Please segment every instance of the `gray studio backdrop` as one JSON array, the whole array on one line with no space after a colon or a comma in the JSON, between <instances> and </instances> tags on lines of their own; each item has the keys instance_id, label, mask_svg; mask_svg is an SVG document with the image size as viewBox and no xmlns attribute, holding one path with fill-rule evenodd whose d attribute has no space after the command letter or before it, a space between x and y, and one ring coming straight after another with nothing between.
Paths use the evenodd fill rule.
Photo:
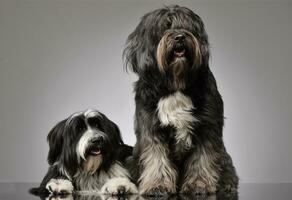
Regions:
<instances>
[{"instance_id":1,"label":"gray studio backdrop","mask_svg":"<svg viewBox=\"0 0 292 200\"><path fill-rule=\"evenodd\" d=\"M192 9L200 15L204 21L210 40L212 53L211 66L225 103L225 117L224 139L228 151L232 156L242 182L292 182L292 68L291 63L292 53L292 2L277 0L257 0L253 1L237 0L230 1L218 0L190 1L123 0L0 0L0 171L0 182L40 182L47 168L46 157L48 149L46 138L48 131L58 122L74 112L90 108L97 108L120 126L125 143L134 144L135 140L133 129L134 98L132 85L136 77L123 71L122 52L127 35L133 30L142 14L165 5L178 3Z\"/></svg>"}]
</instances>

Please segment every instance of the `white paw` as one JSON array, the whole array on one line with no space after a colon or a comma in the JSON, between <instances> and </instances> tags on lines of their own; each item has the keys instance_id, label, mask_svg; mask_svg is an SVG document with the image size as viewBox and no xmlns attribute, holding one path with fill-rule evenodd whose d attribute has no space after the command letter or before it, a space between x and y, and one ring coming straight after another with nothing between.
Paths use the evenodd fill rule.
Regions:
<instances>
[{"instance_id":1,"label":"white paw","mask_svg":"<svg viewBox=\"0 0 292 200\"><path fill-rule=\"evenodd\" d=\"M55 195L62 194L72 194L74 188L72 184L69 180L63 179L51 179L46 185L46 189L52 194L57 194Z\"/></svg>"},{"instance_id":2,"label":"white paw","mask_svg":"<svg viewBox=\"0 0 292 200\"><path fill-rule=\"evenodd\" d=\"M131 194L137 194L138 192L137 188L134 183L133 183L127 178L117 177L119 178L113 178L109 180L105 183L101 189L101 193L104 194L116 195Z\"/></svg>"},{"instance_id":3,"label":"white paw","mask_svg":"<svg viewBox=\"0 0 292 200\"><path fill-rule=\"evenodd\" d=\"M72 194L66 195L67 196L61 195L63 196L56 195L56 196L52 194L48 196L48 198L47 196L45 200L74 200Z\"/></svg>"}]
</instances>

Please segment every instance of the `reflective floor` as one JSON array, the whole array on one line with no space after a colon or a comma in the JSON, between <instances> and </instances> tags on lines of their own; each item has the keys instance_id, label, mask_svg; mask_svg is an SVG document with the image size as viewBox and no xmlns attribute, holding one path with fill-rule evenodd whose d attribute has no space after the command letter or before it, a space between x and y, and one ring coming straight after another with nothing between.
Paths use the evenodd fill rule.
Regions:
<instances>
[{"instance_id":1,"label":"reflective floor","mask_svg":"<svg viewBox=\"0 0 292 200\"><path fill-rule=\"evenodd\" d=\"M235 200L237 199L242 200L287 200L292 199L292 183L290 184L241 184L237 196L227 197L229 196L215 196L203 197L197 196L189 197L183 196L185 197L156 198L165 200L169 199L173 200L177 199L184 200L192 200L196 199L201 200L205 199L208 200L220 200L218 199ZM37 186L37 184L29 183L0 183L0 200L40 200L40 198L32 195L28 193L28 189L34 186ZM93 195L81 195L77 196L72 196L53 198L46 198L49 200L109 200L113 200L118 199L114 197ZM132 195L127 197L119 198L125 200L148 200L142 197Z\"/></svg>"}]
</instances>

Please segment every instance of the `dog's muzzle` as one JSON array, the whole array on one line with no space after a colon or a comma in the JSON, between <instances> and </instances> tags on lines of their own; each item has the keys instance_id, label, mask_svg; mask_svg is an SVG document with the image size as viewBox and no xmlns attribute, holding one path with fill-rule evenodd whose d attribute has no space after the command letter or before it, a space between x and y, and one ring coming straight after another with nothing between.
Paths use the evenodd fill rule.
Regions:
<instances>
[{"instance_id":1,"label":"dog's muzzle","mask_svg":"<svg viewBox=\"0 0 292 200\"><path fill-rule=\"evenodd\" d=\"M201 64L201 55L200 46L198 41L196 37L190 32L186 30L182 29L170 29L165 32L158 45L157 52L157 60L159 67L161 71L165 71L170 65L178 61L183 61L184 63L188 63L189 67L197 66Z\"/></svg>"},{"instance_id":2,"label":"dog's muzzle","mask_svg":"<svg viewBox=\"0 0 292 200\"><path fill-rule=\"evenodd\" d=\"M185 56L186 51L185 40L185 36L186 35L178 33L180 34L178 34L174 37L174 41L175 41L173 53L175 57L180 57Z\"/></svg>"},{"instance_id":3,"label":"dog's muzzle","mask_svg":"<svg viewBox=\"0 0 292 200\"><path fill-rule=\"evenodd\" d=\"M104 149L104 138L100 136L99 137L95 137L91 140L90 144L91 143L86 152L86 155L97 156L101 154L102 154L102 149Z\"/></svg>"},{"instance_id":4,"label":"dog's muzzle","mask_svg":"<svg viewBox=\"0 0 292 200\"><path fill-rule=\"evenodd\" d=\"M88 155L95 156L101 155L106 144L107 138L105 134L106 133L100 132L102 131L88 130L83 134L78 143L76 149L78 160L81 160L78 158L83 158L81 159L86 160L86 158Z\"/></svg>"}]
</instances>

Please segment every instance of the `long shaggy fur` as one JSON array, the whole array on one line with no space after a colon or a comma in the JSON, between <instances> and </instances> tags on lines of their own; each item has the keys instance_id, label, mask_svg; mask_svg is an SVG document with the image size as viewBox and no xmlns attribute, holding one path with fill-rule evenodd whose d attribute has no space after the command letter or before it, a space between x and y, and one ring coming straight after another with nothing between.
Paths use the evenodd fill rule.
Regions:
<instances>
[{"instance_id":1,"label":"long shaggy fur","mask_svg":"<svg viewBox=\"0 0 292 200\"><path fill-rule=\"evenodd\" d=\"M116 194L120 192L123 193L133 193L137 192L135 185L130 180L130 176L127 169L123 165L126 158L132 154L132 148L124 144L121 137L119 129L116 124L111 121L103 114L95 110L87 110L85 111L76 113L58 123L48 134L49 150L48 157L49 169L47 173L39 187L31 189L30 192L37 195L47 195L51 194L56 195L72 193L77 191L86 192L92 192L107 193L110 191ZM120 186L115 182L111 180L118 177L122 182Z\"/></svg>"},{"instance_id":2,"label":"long shaggy fur","mask_svg":"<svg viewBox=\"0 0 292 200\"><path fill-rule=\"evenodd\" d=\"M135 131L137 139L133 155L129 162L134 179L138 182L140 190L143 194L153 196L179 192L184 193L214 193L220 191L232 192L237 191L238 179L230 157L225 149L222 136L223 122L223 101L217 89L216 81L209 67L209 48L208 37L201 18L188 8L177 6L171 6L160 9L145 14L136 28L128 37L124 54L126 66L138 75L138 80L135 84L135 100L136 104L135 119Z\"/></svg>"}]
</instances>

